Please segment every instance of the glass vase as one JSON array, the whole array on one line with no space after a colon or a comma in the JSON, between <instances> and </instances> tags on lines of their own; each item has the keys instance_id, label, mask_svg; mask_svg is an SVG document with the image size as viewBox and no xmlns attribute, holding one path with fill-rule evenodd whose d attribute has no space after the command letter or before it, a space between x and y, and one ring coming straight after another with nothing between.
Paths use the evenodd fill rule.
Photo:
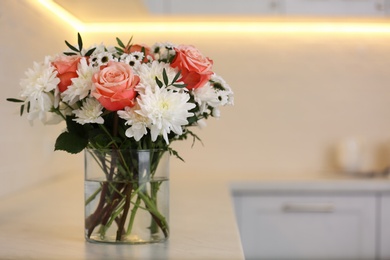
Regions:
<instances>
[{"instance_id":1,"label":"glass vase","mask_svg":"<svg viewBox=\"0 0 390 260\"><path fill-rule=\"evenodd\" d=\"M85 149L85 236L87 241L93 242L140 244L160 242L167 240L169 236L169 152L162 150L131 150L109 149Z\"/></svg>"}]
</instances>

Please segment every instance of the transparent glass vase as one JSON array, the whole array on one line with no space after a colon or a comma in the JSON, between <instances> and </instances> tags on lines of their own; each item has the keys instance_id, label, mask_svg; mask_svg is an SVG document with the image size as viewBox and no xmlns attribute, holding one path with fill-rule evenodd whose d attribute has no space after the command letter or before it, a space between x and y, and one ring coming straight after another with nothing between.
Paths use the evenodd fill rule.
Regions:
<instances>
[{"instance_id":1,"label":"transparent glass vase","mask_svg":"<svg viewBox=\"0 0 390 260\"><path fill-rule=\"evenodd\" d=\"M140 244L161 242L167 240L169 236L169 152L162 150L130 150L108 149L85 149L85 236L87 241L94 242Z\"/></svg>"}]
</instances>

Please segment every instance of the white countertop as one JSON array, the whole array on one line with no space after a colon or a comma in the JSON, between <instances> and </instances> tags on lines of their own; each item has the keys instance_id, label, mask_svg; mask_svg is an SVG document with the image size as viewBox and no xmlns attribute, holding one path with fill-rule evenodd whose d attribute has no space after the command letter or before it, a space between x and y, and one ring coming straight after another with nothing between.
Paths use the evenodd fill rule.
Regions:
<instances>
[{"instance_id":1,"label":"white countertop","mask_svg":"<svg viewBox=\"0 0 390 260\"><path fill-rule=\"evenodd\" d=\"M37 259L41 260L74 259L190 259L244 259L234 213L230 191L227 183L216 179L212 180L203 180L198 176L187 174L171 176L170 191L170 214L171 236L167 242L147 245L125 245L95 244L84 241L83 175L70 174L53 180L11 196L0 199L0 259Z\"/></svg>"},{"instance_id":2,"label":"white countertop","mask_svg":"<svg viewBox=\"0 0 390 260\"><path fill-rule=\"evenodd\" d=\"M390 178L384 177L356 177L343 174L327 174L323 173L323 174L279 176L257 175L259 176L246 176L240 180L236 179L230 180L230 186L233 194L243 194L254 193L258 194L265 193L294 194L299 193L325 192L330 193L364 193L376 193L380 192L390 194Z\"/></svg>"},{"instance_id":3,"label":"white countertop","mask_svg":"<svg viewBox=\"0 0 390 260\"><path fill-rule=\"evenodd\" d=\"M170 192L170 214L171 236L168 241L164 243L145 245L126 245L94 244L85 242L83 227L84 219L83 196L83 176L75 174L68 175L57 178L14 195L0 199L0 259L38 259L42 260L71 259L222 259L244 259L234 212L232 198L232 192L256 192L269 191L278 192L287 191L298 192L316 190L348 192L353 191L371 192L375 191L390 192L390 178L354 178L338 174L328 175L324 174L314 175L279 175L269 174L216 176L212 175L183 173L171 175Z\"/></svg>"}]
</instances>

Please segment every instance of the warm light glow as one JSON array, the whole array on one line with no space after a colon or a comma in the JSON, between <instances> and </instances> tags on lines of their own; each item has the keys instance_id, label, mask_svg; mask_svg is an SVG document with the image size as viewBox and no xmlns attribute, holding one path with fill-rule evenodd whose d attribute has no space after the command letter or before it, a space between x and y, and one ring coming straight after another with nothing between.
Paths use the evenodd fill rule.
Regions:
<instances>
[{"instance_id":1,"label":"warm light glow","mask_svg":"<svg viewBox=\"0 0 390 260\"><path fill-rule=\"evenodd\" d=\"M59 18L66 22L78 32L171 32L196 32L249 33L255 32L264 33L390 33L390 22L374 22L328 21L314 21L310 20L304 21L248 21L210 21L206 22L202 21L190 21L186 22L180 21L165 21L143 22L115 23L84 23L57 4L51 0L37 0L41 5L49 10Z\"/></svg>"},{"instance_id":2,"label":"warm light glow","mask_svg":"<svg viewBox=\"0 0 390 260\"><path fill-rule=\"evenodd\" d=\"M83 23L67 11L57 4L50 0L38 0L38 1L42 6L46 8L58 17L67 23L71 26L76 30L81 32L86 30L86 28Z\"/></svg>"},{"instance_id":3,"label":"warm light glow","mask_svg":"<svg viewBox=\"0 0 390 260\"><path fill-rule=\"evenodd\" d=\"M137 31L146 32L216 32L228 33L230 32L239 33L245 33L256 32L271 33L275 32L280 33L297 33L301 32L312 33L390 33L390 25L384 24L358 23L349 23L316 22L312 23L308 22L161 22L157 23L139 22L132 23L113 23L91 24L85 24L85 29L89 32L133 32Z\"/></svg>"}]
</instances>

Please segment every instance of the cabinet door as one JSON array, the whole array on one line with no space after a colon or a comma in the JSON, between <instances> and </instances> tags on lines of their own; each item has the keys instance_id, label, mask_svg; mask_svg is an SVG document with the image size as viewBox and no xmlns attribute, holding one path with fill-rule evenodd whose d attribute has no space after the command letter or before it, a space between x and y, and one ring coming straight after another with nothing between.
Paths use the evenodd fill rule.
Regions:
<instances>
[{"instance_id":1,"label":"cabinet door","mask_svg":"<svg viewBox=\"0 0 390 260\"><path fill-rule=\"evenodd\" d=\"M326 16L339 16L354 17L358 16L362 17L369 16L384 16L385 13L384 8L384 4L383 0L347 0L349 1L341 0L285 0L285 11L287 15L293 15Z\"/></svg>"},{"instance_id":2,"label":"cabinet door","mask_svg":"<svg viewBox=\"0 0 390 260\"><path fill-rule=\"evenodd\" d=\"M210 15L255 15L259 14L264 15L272 15L281 13L281 4L282 0L247 0L243 1L231 0L199 0L195 1L183 0L166 0L168 4L169 10L166 12L173 14Z\"/></svg>"},{"instance_id":3,"label":"cabinet door","mask_svg":"<svg viewBox=\"0 0 390 260\"><path fill-rule=\"evenodd\" d=\"M375 230L376 220L375 216L376 210L375 196L365 196L245 196L241 198L241 218L240 229L243 248L247 259L375 259L375 249L376 239Z\"/></svg>"},{"instance_id":4,"label":"cabinet door","mask_svg":"<svg viewBox=\"0 0 390 260\"><path fill-rule=\"evenodd\" d=\"M381 218L380 216L381 221L379 231L381 239L380 244L380 259L390 259L390 194L386 194L381 197Z\"/></svg>"}]
</instances>

